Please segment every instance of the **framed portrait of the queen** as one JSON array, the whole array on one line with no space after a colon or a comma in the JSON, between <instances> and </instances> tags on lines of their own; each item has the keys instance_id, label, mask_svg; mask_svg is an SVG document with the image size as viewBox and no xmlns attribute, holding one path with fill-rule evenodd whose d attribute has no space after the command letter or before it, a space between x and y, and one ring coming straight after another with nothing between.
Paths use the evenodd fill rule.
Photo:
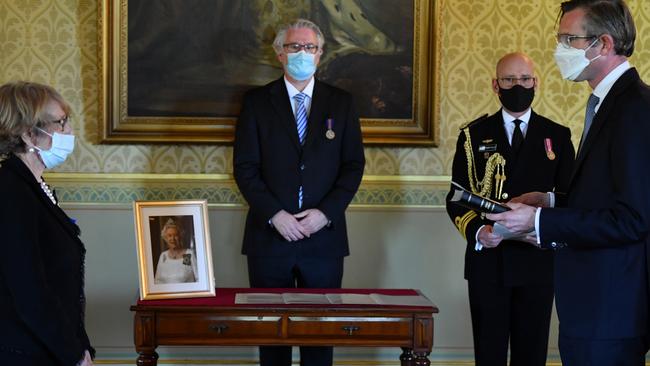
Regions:
<instances>
[{"instance_id":1,"label":"framed portrait of the queen","mask_svg":"<svg viewBox=\"0 0 650 366\"><path fill-rule=\"evenodd\" d=\"M140 298L144 300L156 299L215 296L210 238L207 217L207 200L193 200L191 201L134 201L134 213L139 272Z\"/></svg>"}]
</instances>

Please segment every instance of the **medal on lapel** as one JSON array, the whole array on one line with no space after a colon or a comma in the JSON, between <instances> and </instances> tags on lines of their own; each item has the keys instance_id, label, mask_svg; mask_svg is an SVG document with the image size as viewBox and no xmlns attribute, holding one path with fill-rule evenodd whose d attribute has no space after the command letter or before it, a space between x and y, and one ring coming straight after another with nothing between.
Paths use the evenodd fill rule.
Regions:
<instances>
[{"instance_id":1,"label":"medal on lapel","mask_svg":"<svg viewBox=\"0 0 650 366\"><path fill-rule=\"evenodd\" d=\"M556 156L553 150L552 145L552 140L549 138L545 138L544 143L545 143L545 147L547 158L552 161L553 160L555 160Z\"/></svg>"},{"instance_id":2,"label":"medal on lapel","mask_svg":"<svg viewBox=\"0 0 650 366\"><path fill-rule=\"evenodd\" d=\"M327 139L331 140L335 138L335 133L333 130L333 120L332 118L328 118L326 121L327 125L327 130L325 135Z\"/></svg>"}]
</instances>

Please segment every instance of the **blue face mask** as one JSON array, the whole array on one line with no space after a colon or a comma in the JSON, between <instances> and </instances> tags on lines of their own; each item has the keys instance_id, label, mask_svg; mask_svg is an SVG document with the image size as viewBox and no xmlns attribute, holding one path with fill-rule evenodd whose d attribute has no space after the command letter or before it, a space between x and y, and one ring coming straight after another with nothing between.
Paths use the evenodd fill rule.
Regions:
<instances>
[{"instance_id":1,"label":"blue face mask","mask_svg":"<svg viewBox=\"0 0 650 366\"><path fill-rule=\"evenodd\" d=\"M63 163L67 158L69 154L73 152L74 146L75 136L68 134L62 134L55 132L51 134L39 128L44 133L52 138L52 143L49 150L44 150L34 145L47 169L51 169Z\"/></svg>"},{"instance_id":2,"label":"blue face mask","mask_svg":"<svg viewBox=\"0 0 650 366\"><path fill-rule=\"evenodd\" d=\"M316 68L315 59L315 55L307 53L305 51L301 51L296 53L287 53L287 61L286 70L289 75L294 79L299 81L303 81L309 79L315 72Z\"/></svg>"}]
</instances>

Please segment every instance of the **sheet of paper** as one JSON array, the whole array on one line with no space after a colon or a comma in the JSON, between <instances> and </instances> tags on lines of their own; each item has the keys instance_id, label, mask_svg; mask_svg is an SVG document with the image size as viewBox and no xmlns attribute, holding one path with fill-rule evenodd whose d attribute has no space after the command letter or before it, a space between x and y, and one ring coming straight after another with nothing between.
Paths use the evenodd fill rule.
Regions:
<instances>
[{"instance_id":1,"label":"sheet of paper","mask_svg":"<svg viewBox=\"0 0 650 366\"><path fill-rule=\"evenodd\" d=\"M414 306L434 306L428 299L423 296L416 295L414 296L404 296L386 295L373 293L369 296L378 304L383 305Z\"/></svg>"},{"instance_id":2,"label":"sheet of paper","mask_svg":"<svg viewBox=\"0 0 650 366\"><path fill-rule=\"evenodd\" d=\"M510 231L505 227L501 225L498 223L494 223L493 226L493 232L500 235L505 239L503 240L515 240L522 239L529 235L535 235L535 231L534 230L531 232L527 234L516 234Z\"/></svg>"},{"instance_id":3,"label":"sheet of paper","mask_svg":"<svg viewBox=\"0 0 650 366\"><path fill-rule=\"evenodd\" d=\"M365 294L358 294L342 293L340 294L326 294L328 299L331 304L377 304L369 295Z\"/></svg>"},{"instance_id":4,"label":"sheet of paper","mask_svg":"<svg viewBox=\"0 0 650 366\"><path fill-rule=\"evenodd\" d=\"M282 294L276 293L237 293L235 297L235 304L284 304L284 300Z\"/></svg>"},{"instance_id":5,"label":"sheet of paper","mask_svg":"<svg viewBox=\"0 0 650 366\"><path fill-rule=\"evenodd\" d=\"M329 304L329 300L327 298L325 294L301 293L283 293L282 295L285 304Z\"/></svg>"}]
</instances>

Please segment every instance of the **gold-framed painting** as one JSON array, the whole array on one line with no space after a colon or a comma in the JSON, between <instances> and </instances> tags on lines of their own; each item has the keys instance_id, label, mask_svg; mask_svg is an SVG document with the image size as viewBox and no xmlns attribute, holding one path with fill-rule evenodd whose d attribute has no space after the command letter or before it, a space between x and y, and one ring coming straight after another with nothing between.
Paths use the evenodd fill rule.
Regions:
<instances>
[{"instance_id":1,"label":"gold-framed painting","mask_svg":"<svg viewBox=\"0 0 650 366\"><path fill-rule=\"evenodd\" d=\"M206 200L188 200L184 201L137 201L133 203L138 259L140 291L140 298L144 300L157 299L202 297L215 296L215 291L212 262L212 257Z\"/></svg>"},{"instance_id":2,"label":"gold-framed painting","mask_svg":"<svg viewBox=\"0 0 650 366\"><path fill-rule=\"evenodd\" d=\"M440 0L142 0L100 0L99 13L100 90L99 143L233 143L235 126L244 91L282 77L282 69L271 46L277 26L300 17L310 19L320 26L325 36L324 52L316 76L321 80L349 91L354 97L362 128L364 145L412 145L435 146L438 142L439 98L439 58Z\"/></svg>"}]
</instances>

